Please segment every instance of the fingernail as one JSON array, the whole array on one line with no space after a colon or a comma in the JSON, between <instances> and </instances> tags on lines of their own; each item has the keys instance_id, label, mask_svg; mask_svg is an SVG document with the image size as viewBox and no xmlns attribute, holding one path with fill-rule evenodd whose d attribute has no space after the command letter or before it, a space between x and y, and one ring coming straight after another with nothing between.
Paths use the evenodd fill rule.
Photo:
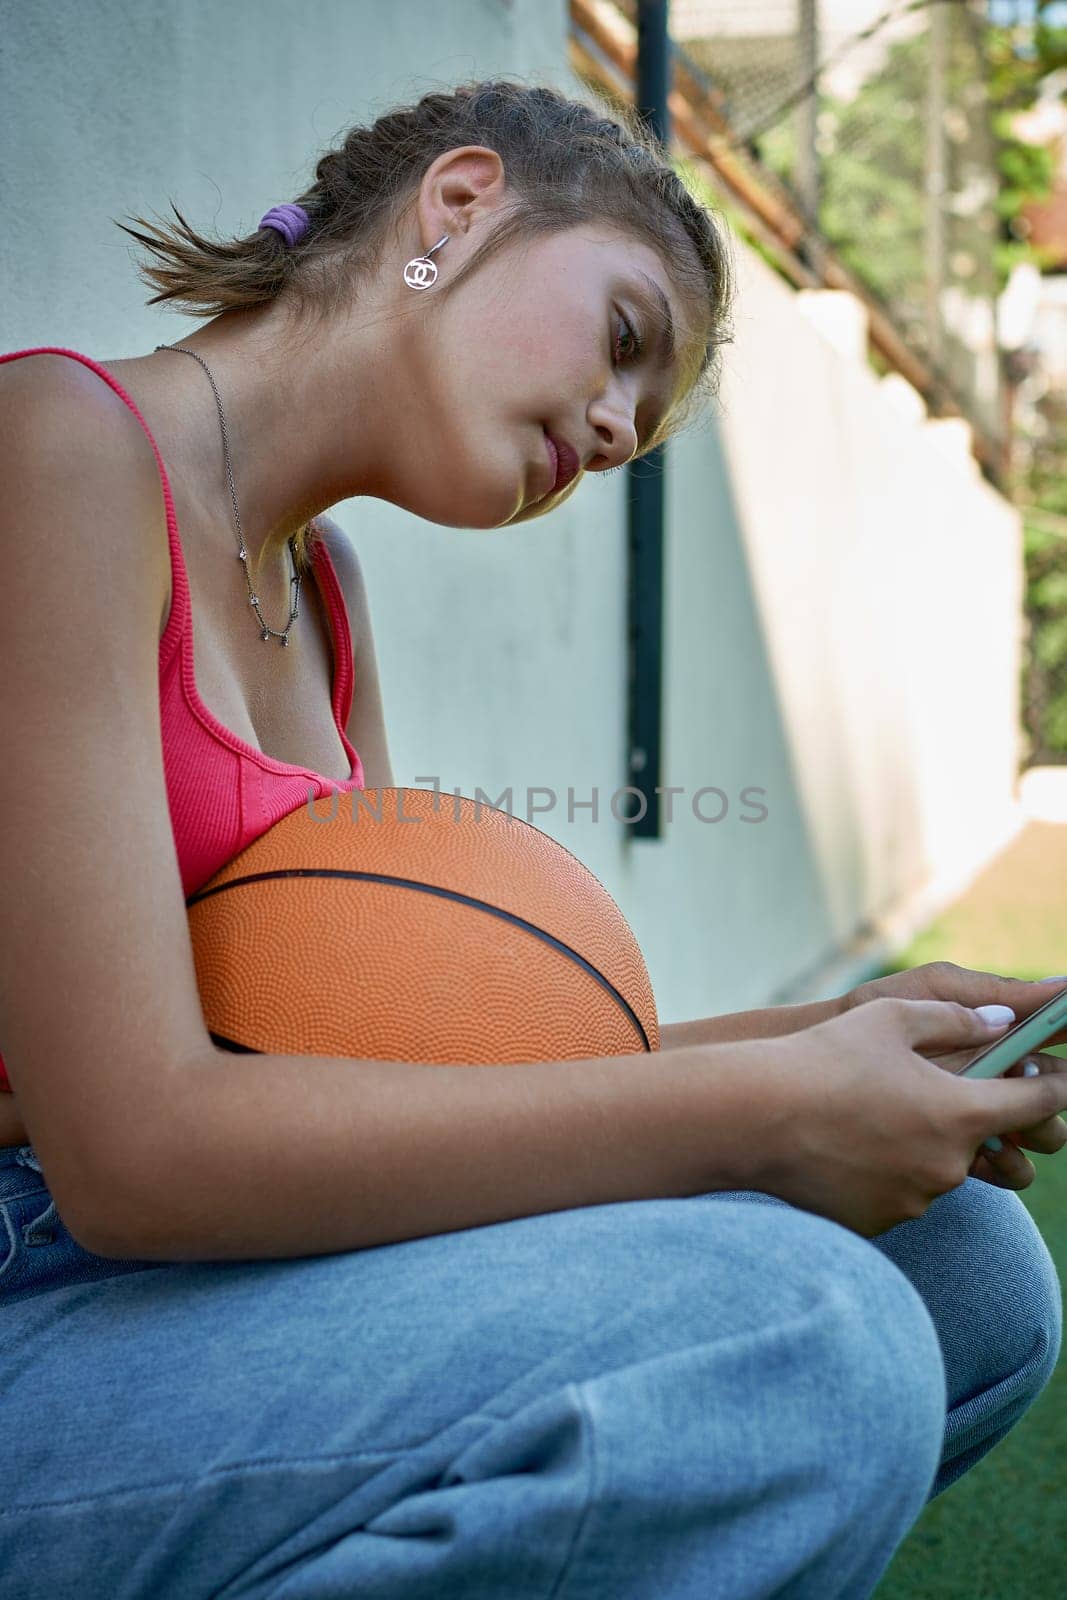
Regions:
<instances>
[{"instance_id":1,"label":"fingernail","mask_svg":"<svg viewBox=\"0 0 1067 1600\"><path fill-rule=\"evenodd\" d=\"M1007 1006L999 1004L988 1004L974 1008L977 1014L991 1027L1000 1027L1015 1020L1015 1013L1013 1009Z\"/></svg>"},{"instance_id":2,"label":"fingernail","mask_svg":"<svg viewBox=\"0 0 1067 1600\"><path fill-rule=\"evenodd\" d=\"M984 1147L994 1152L998 1152L1002 1150L1003 1146L1003 1142L998 1136L992 1136L984 1141Z\"/></svg>"},{"instance_id":3,"label":"fingernail","mask_svg":"<svg viewBox=\"0 0 1067 1600\"><path fill-rule=\"evenodd\" d=\"M1050 983L1054 982L1059 983L1067 983L1067 975L1061 975L1056 977L1047 977L1037 981L1044 983Z\"/></svg>"},{"instance_id":4,"label":"fingernail","mask_svg":"<svg viewBox=\"0 0 1067 1600\"><path fill-rule=\"evenodd\" d=\"M1023 1076L1027 1078L1040 1075L1040 1069L1037 1063L1028 1060L1023 1067Z\"/></svg>"}]
</instances>

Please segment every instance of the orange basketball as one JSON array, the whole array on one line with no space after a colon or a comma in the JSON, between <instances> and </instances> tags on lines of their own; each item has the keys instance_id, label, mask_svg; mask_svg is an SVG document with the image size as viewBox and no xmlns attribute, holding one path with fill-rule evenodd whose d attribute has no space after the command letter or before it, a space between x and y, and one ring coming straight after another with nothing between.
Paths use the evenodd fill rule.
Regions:
<instances>
[{"instance_id":1,"label":"orange basketball","mask_svg":"<svg viewBox=\"0 0 1067 1600\"><path fill-rule=\"evenodd\" d=\"M480 1064L581 1058L658 1050L660 1037L653 993L641 949L617 905L598 880L577 858L541 830L491 805L429 790L384 788L338 792L293 811L238 855L186 901L201 1001L208 1028L217 1046L244 1051L446 1063Z\"/></svg>"}]
</instances>

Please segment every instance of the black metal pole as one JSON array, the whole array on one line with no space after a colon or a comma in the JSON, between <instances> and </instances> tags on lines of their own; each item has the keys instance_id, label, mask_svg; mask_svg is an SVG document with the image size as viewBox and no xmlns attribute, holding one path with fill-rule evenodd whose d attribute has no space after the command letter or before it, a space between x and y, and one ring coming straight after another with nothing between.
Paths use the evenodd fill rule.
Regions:
<instances>
[{"instance_id":1,"label":"black metal pole","mask_svg":"<svg viewBox=\"0 0 1067 1600\"><path fill-rule=\"evenodd\" d=\"M628 466L628 736L627 786L637 793L629 796L625 814L635 819L626 826L636 837L661 837L659 797L661 749L663 569L663 528L665 449L661 446ZM669 149L668 93L671 49L668 28L669 0L638 0L638 34L636 107L647 128Z\"/></svg>"}]
</instances>

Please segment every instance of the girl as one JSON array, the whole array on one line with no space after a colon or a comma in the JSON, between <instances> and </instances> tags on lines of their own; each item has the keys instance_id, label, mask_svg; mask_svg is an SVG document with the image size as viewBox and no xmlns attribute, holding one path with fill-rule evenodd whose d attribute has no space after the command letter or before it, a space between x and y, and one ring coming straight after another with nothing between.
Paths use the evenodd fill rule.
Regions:
<instances>
[{"instance_id":1,"label":"girl","mask_svg":"<svg viewBox=\"0 0 1067 1600\"><path fill-rule=\"evenodd\" d=\"M7 1469L0 1538L0 1593L24 1600L327 1600L676 1600L868 1596L922 1507L1001 1439L1047 1382L1060 1345L1060 1289L1044 1244L1010 1185L1029 1181L1012 1142L999 1172L982 1139L1015 1128L1046 1154L1064 1143L1067 1078L1054 1056L1034 1080L971 1082L945 1072L991 1036L953 969L923 969L828 1002L665 1026L662 1054L485 1067L222 1054L210 1042L199 1005L183 898L310 792L393 784L359 561L324 510L350 495L375 495L446 526L497 528L552 511L587 472L616 469L669 435L714 380L731 288L720 229L637 130L549 89L490 81L427 97L348 133L299 200L272 207L253 236L218 245L181 226L131 233L154 252L154 297L207 319L185 343L106 363L49 345L9 353L0 368L0 533L6 596L0 712L0 1017L8 1093L0 1133L0 1405ZM1004 999L1025 1011L1048 995L1005 979Z\"/></svg>"}]
</instances>

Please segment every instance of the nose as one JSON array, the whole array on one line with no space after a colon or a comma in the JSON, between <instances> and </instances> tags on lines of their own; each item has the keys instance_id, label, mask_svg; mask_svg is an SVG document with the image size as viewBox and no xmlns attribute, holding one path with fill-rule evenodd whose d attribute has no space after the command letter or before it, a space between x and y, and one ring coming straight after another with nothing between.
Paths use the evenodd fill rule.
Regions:
<instances>
[{"instance_id":1,"label":"nose","mask_svg":"<svg viewBox=\"0 0 1067 1600\"><path fill-rule=\"evenodd\" d=\"M620 393L601 396L590 405L588 418L598 439L598 447L585 464L587 471L604 471L623 464L632 458L638 447L638 439L632 407Z\"/></svg>"}]
</instances>

